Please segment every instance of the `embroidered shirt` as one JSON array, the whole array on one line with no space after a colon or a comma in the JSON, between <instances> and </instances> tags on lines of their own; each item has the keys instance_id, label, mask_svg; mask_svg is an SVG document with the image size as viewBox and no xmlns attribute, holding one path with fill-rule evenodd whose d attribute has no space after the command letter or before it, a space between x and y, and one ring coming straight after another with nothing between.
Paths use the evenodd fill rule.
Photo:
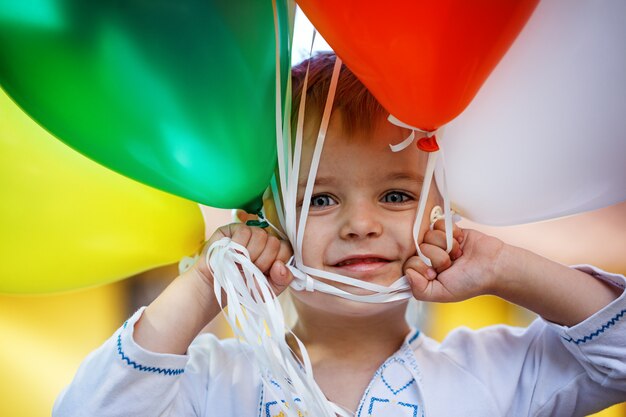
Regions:
<instances>
[{"instance_id":1,"label":"embroidered shirt","mask_svg":"<svg viewBox=\"0 0 626 417\"><path fill-rule=\"evenodd\" d=\"M400 349L385 361L372 378L355 412L356 417L491 416L582 416L626 400L626 293L583 322L569 328L537 319L527 329L498 325L475 331L463 328L454 330L441 344L415 330L409 333ZM191 345L186 355L157 354L145 350L133 341L133 328L144 309L140 309L102 346L86 358L71 384L58 398L52 416L140 416L283 417L279 404L286 399L274 397L276 391L263 386L260 369L248 360L245 346L234 340L219 340L211 334L200 335ZM577 268L624 289L625 277L587 266Z\"/></svg>"}]
</instances>

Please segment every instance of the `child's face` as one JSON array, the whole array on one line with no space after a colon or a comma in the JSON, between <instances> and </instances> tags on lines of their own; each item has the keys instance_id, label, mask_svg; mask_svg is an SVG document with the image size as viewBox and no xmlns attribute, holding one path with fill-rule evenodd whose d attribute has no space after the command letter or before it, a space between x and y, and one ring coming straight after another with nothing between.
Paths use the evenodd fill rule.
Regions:
<instances>
[{"instance_id":1,"label":"child's face","mask_svg":"<svg viewBox=\"0 0 626 417\"><path fill-rule=\"evenodd\" d=\"M342 131L341 118L335 115L331 120L319 166L303 241L303 261L307 266L387 286L403 275L402 267L407 259L416 253L412 232L425 170L427 156L413 145L398 153L391 152L389 145L399 143L409 135L409 131L391 124L381 117L375 128L369 132L357 132L348 138ZM304 144L298 196L300 209L308 174L315 141L308 139ZM366 294L367 291L337 283L330 284L354 293ZM436 197L432 191L426 213L430 213ZM299 299L308 296L301 292L295 295Z\"/></svg>"}]
</instances>

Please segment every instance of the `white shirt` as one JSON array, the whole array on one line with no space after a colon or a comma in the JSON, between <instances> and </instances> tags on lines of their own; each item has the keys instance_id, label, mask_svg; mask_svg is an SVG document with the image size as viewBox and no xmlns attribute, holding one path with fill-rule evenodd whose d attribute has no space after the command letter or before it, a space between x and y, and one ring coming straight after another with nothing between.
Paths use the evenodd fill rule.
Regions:
<instances>
[{"instance_id":1,"label":"white shirt","mask_svg":"<svg viewBox=\"0 0 626 417\"><path fill-rule=\"evenodd\" d=\"M475 331L463 328L452 331L441 344L413 329L406 338L401 348L384 362L375 374L365 392L355 413L356 417L487 416L582 416L626 400L626 293L580 324L569 328L537 319L527 329L498 325ZM222 341L209 334L201 334L191 345L186 355L159 354L147 351L133 341L133 329L144 308L136 313L103 345L86 358L71 384L58 398L52 416L150 416L275 417L280 415L279 402L285 399L273 396L275 391L263 386L260 368L248 360L245 346L232 339ZM582 270L623 289L626 281L623 276L604 272L592 267L580 266Z\"/></svg>"}]
</instances>

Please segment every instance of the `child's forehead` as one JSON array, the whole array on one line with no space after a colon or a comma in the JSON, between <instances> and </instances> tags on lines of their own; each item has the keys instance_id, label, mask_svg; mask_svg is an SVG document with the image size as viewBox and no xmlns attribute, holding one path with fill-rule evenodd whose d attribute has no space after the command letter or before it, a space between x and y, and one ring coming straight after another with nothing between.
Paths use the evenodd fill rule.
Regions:
<instances>
[{"instance_id":1,"label":"child's forehead","mask_svg":"<svg viewBox=\"0 0 626 417\"><path fill-rule=\"evenodd\" d=\"M382 117L371 124L371 129L356 129L349 131L344 128L342 119L338 113L331 118L325 138L323 150L320 157L320 172L330 168L337 172L342 172L351 168L352 175L361 171L374 172L386 175L392 173L399 178L403 175L414 177L423 175L427 158L426 154L413 146L398 152L393 152L389 145L400 143L411 134L410 130L395 126ZM310 135L303 145L302 166L301 176L307 175L317 139L317 135Z\"/></svg>"},{"instance_id":2,"label":"child's forehead","mask_svg":"<svg viewBox=\"0 0 626 417\"><path fill-rule=\"evenodd\" d=\"M338 111L333 113L325 135L324 144L324 149L335 148L342 148L360 150L367 150L378 153L380 157L397 155L401 157L405 157L410 155L416 158L421 159L418 152L406 152L394 153L389 146L401 142L411 134L410 130L392 124L382 115L377 115L367 124L357 127L346 128L346 123L342 116L341 112ZM311 133L305 144L310 148L314 148L319 138L316 131Z\"/></svg>"}]
</instances>

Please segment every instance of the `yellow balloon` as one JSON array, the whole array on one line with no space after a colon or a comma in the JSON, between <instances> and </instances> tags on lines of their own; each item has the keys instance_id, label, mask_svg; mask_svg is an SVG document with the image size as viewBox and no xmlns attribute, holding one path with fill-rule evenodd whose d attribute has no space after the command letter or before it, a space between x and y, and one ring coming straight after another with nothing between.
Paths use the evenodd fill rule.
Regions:
<instances>
[{"instance_id":1,"label":"yellow balloon","mask_svg":"<svg viewBox=\"0 0 626 417\"><path fill-rule=\"evenodd\" d=\"M54 138L26 115L0 89L0 293L26 294L54 292L87 287L121 279L158 266L172 263L197 251L204 240L204 224L199 205L154 189L122 176L93 162Z\"/></svg>"}]
</instances>

